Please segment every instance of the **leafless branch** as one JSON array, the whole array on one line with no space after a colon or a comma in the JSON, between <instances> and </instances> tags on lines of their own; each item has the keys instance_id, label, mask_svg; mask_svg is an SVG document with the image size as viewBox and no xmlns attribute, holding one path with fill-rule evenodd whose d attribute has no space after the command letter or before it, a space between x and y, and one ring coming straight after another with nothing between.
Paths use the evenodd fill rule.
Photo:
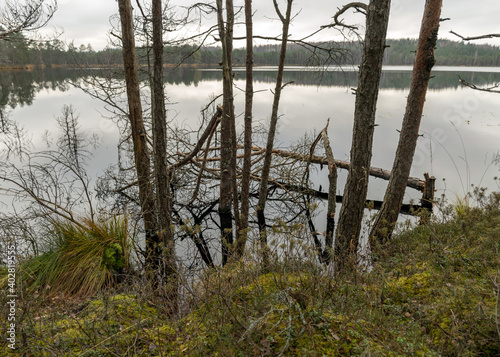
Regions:
<instances>
[{"instance_id":1,"label":"leafless branch","mask_svg":"<svg viewBox=\"0 0 500 357\"><path fill-rule=\"evenodd\" d=\"M185 157L181 160L177 162L169 167L169 172L176 168L186 164L187 163L192 160L195 156L200 150L207 138L209 137L213 127L216 125L222 114L222 108L219 106L216 111L207 127L190 154Z\"/></svg>"},{"instance_id":2,"label":"leafless branch","mask_svg":"<svg viewBox=\"0 0 500 357\"><path fill-rule=\"evenodd\" d=\"M356 26L348 25L343 22L338 18L342 15L347 11L352 8L353 8L358 12L362 13L366 15L367 9L368 11L368 6L365 4L361 2L353 2L343 6L342 8L338 10L336 14L333 16L334 22L331 24L320 27L323 28L329 28L337 26L343 27L352 30L356 30L359 28Z\"/></svg>"},{"instance_id":3,"label":"leafless branch","mask_svg":"<svg viewBox=\"0 0 500 357\"><path fill-rule=\"evenodd\" d=\"M500 34L490 34L477 36L469 37L465 37L453 31L450 31L450 33L460 38L465 41L471 41L481 39L488 39L500 37Z\"/></svg>"},{"instance_id":4,"label":"leafless branch","mask_svg":"<svg viewBox=\"0 0 500 357\"><path fill-rule=\"evenodd\" d=\"M463 85L470 88L475 90L493 93L500 93L500 90L497 90L495 89L500 87L500 84L497 84L491 87L484 87L486 88L479 87L474 84L468 82L463 79L459 76L459 82Z\"/></svg>"},{"instance_id":5,"label":"leafless branch","mask_svg":"<svg viewBox=\"0 0 500 357\"><path fill-rule=\"evenodd\" d=\"M28 31L34 31L44 27L53 16L57 8L57 0L34 0L21 2L17 1L7 0L1 14L0 12L0 40L5 39L11 35Z\"/></svg>"},{"instance_id":6,"label":"leafless branch","mask_svg":"<svg viewBox=\"0 0 500 357\"><path fill-rule=\"evenodd\" d=\"M198 175L195 189L192 197L190 202L186 205L190 205L196 200L199 190L201 184L202 174L206 166L207 158L209 151L210 143L213 136L216 130L219 120L217 120L215 124L216 125L213 125L210 133L208 137L206 145L206 149L204 155L202 166Z\"/></svg>"}]
</instances>

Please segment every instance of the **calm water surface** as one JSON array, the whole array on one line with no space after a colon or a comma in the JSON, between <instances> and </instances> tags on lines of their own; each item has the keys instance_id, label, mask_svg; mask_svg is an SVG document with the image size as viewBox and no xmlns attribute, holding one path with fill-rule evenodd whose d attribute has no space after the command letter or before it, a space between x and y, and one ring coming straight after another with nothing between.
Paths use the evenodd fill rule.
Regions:
<instances>
[{"instance_id":1,"label":"calm water surface","mask_svg":"<svg viewBox=\"0 0 500 357\"><path fill-rule=\"evenodd\" d=\"M444 193L453 201L457 197L462 197L469 191L472 184L495 190L499 188L494 178L500 175L500 164L491 164L500 147L500 95L476 91L460 86L458 76L480 85L500 83L500 68L436 67L428 94L420 131L421 135L411 172L411 176L422 177L426 171L437 178L437 195ZM10 111L10 118L26 129L35 147L41 149L47 148L42 137L57 136L54 116L59 116L63 105L72 105L79 115L80 125L83 130L100 138L100 146L94 150L89 172L94 178L107 167L117 161L118 130L110 119L104 104L69 84L79 77L72 71L47 71L41 72L0 72L2 93L0 105L4 111ZM286 72L284 80L291 83L283 90L279 114L281 114L276 146L285 147L300 140L308 133L319 132L330 118L329 134L335 158L348 160L351 145L354 105L355 97L350 89L356 86L357 73L350 68L334 69L324 72L319 72L291 66ZM372 166L391 169L409 89L411 67L384 67L377 111ZM168 117L171 124L195 129L199 127L201 118L200 111L216 95L222 92L222 84L219 70L182 69L167 75L165 88L168 98ZM275 67L261 67L255 73L254 121L266 126L271 110L275 73ZM236 68L235 101L238 125L241 130L244 105L244 70ZM370 184L369 199L383 199L386 181L372 178ZM327 186L326 173L316 176L316 185ZM346 173L341 171L339 179L339 195L343 189ZM420 193L408 189L407 200L420 197Z\"/></svg>"}]
</instances>

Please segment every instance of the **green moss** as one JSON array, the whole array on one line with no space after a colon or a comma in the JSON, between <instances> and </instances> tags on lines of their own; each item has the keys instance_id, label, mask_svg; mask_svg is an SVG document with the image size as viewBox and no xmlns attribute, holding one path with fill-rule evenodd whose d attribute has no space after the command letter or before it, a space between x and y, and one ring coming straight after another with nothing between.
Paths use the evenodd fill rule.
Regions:
<instances>
[{"instance_id":1,"label":"green moss","mask_svg":"<svg viewBox=\"0 0 500 357\"><path fill-rule=\"evenodd\" d=\"M102 260L102 264L106 265L108 269L111 269L115 271L119 271L125 267L125 259L122 246L117 243L113 243L104 251L104 255Z\"/></svg>"},{"instance_id":2,"label":"green moss","mask_svg":"<svg viewBox=\"0 0 500 357\"><path fill-rule=\"evenodd\" d=\"M409 276L404 276L400 277L393 281L389 281L388 286L388 291L391 295L395 301L403 302L410 298L414 299L417 298L423 298L427 295L431 293L431 284L430 282L433 277L431 271L425 269L425 271L413 274Z\"/></svg>"},{"instance_id":3,"label":"green moss","mask_svg":"<svg viewBox=\"0 0 500 357\"><path fill-rule=\"evenodd\" d=\"M249 284L235 290L235 294L242 299L249 298L256 295L264 295L273 294L283 290L289 287L299 287L310 279L305 275L283 275L275 273L267 273L269 274L260 275Z\"/></svg>"}]
</instances>

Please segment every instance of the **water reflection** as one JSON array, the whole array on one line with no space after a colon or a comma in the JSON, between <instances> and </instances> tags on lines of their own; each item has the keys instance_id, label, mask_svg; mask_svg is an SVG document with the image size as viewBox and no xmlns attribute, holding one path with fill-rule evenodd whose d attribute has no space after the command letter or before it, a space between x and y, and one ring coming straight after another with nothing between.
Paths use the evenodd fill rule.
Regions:
<instances>
[{"instance_id":1,"label":"water reflection","mask_svg":"<svg viewBox=\"0 0 500 357\"><path fill-rule=\"evenodd\" d=\"M35 95L39 92L45 90L61 91L63 92L68 90L70 86L68 80L74 80L78 78L79 74L75 71L63 69L48 69L46 70L22 71L0 71L0 107L9 107L13 109L19 106L32 105Z\"/></svg>"},{"instance_id":2,"label":"water reflection","mask_svg":"<svg viewBox=\"0 0 500 357\"><path fill-rule=\"evenodd\" d=\"M489 165L499 149L500 125L498 95L474 91L460 86L457 75L480 86L500 82L500 74L496 68L482 72L469 72L464 68L434 72L425 106L416 153L411 172L411 176L422 177L425 171L437 177L437 196L444 192L453 200L457 197L463 198L473 184L488 187L492 190L500 189L493 177L500 176L500 164ZM28 129L33 137L34 146L41 149L43 132L56 130L54 116L58 116L63 105L73 105L79 115L81 127L88 135L97 134L101 139L101 146L92 150L94 157L89 163L88 174L94 178L101 175L108 166L117 163L117 144L119 133L102 103L69 84L81 82L87 76L110 78L121 84L123 76L118 70L76 70L48 69L44 71L20 72L0 72L0 109L12 108L11 119ZM348 160L352 135L352 124L355 97L349 89L356 86L357 75L355 71L330 71L318 73L290 67L285 73L285 82L295 82L284 89L280 106L277 146L286 147L301 140L305 134L321 130L330 117L329 137L336 159ZM223 90L218 69L204 70L187 68L167 69L165 80L165 87L169 101L168 119L171 126L183 126L197 129L200 125L200 109ZM389 68L383 73L377 112L372 162L373 166L391 169L406 103L411 75L409 68ZM267 125L272 106L275 72L273 68L263 68L255 72L254 125ZM370 179L368 199L382 200L387 182L379 179ZM315 188L328 186L327 173L325 169L312 174ZM244 107L244 93L235 89L236 113L241 114ZM244 71L236 70L235 87L244 88ZM347 172L340 171L337 194L342 194ZM414 190L407 190L405 202L422 197L420 193ZM324 231L326 224L322 216L318 216L317 230ZM255 136L256 144L264 145L263 137ZM242 129L242 115L237 118L238 130ZM186 247L179 247L178 253L184 257ZM140 77L147 83L147 77L143 72ZM325 208L320 204L320 211Z\"/></svg>"},{"instance_id":3,"label":"water reflection","mask_svg":"<svg viewBox=\"0 0 500 357\"><path fill-rule=\"evenodd\" d=\"M119 69L69 69L53 68L49 69L28 71L0 71L0 107L10 106L12 108L25 105L31 105L35 94L43 90L68 91L71 82L78 82L81 78L91 75L99 77L112 77L119 80L124 76ZM333 86L350 87L357 85L357 72L347 67L342 69L314 71L291 67L284 74L284 81L304 86L327 87ZM472 72L460 67L453 67L454 71L446 70L435 70L429 86L430 89L455 89L460 87L458 79L459 75L480 86L500 82L500 74L497 68L485 69L480 72ZM165 75L165 83L173 85L198 86L200 82L211 81L219 81L222 73L217 68L209 69L196 69L185 67L172 69L167 69ZM411 67L385 67L381 80L381 89L408 89L411 77ZM265 67L255 69L254 78L256 82L273 83L276 77L275 68ZM235 67L235 79L244 79L244 69ZM146 73L141 73L142 80L147 81Z\"/></svg>"},{"instance_id":4,"label":"water reflection","mask_svg":"<svg viewBox=\"0 0 500 357\"><path fill-rule=\"evenodd\" d=\"M289 68L284 74L284 82L293 82L298 85L315 86L357 86L358 73L351 68L347 68L331 70L310 71L299 68ZM459 75L478 85L484 85L492 83L498 83L500 80L500 73L489 70L485 72L470 72L462 68L456 67L456 71L435 71L434 76L429 85L429 89L443 89L458 88L460 85L458 79ZM218 69L202 70L202 74L197 70L184 70L170 71L166 81L171 84L179 84L181 82L178 76L182 77L182 83L188 85L192 84L197 85L198 81L219 80L222 75ZM380 88L385 89L408 89L411 77L411 67L395 66L393 67L387 66L382 75ZM273 68L263 67L255 69L254 78L255 82L260 82L271 83L275 81L277 71ZM240 68L235 68L235 79L244 79L244 70Z\"/></svg>"},{"instance_id":5,"label":"water reflection","mask_svg":"<svg viewBox=\"0 0 500 357\"><path fill-rule=\"evenodd\" d=\"M498 95L474 91L459 86L458 75L478 85L486 85L500 82L499 68L476 69L470 72L464 66L434 71L426 103L419 142L411 175L420 177L427 171L448 181L438 183L438 190L457 193L461 196L468 191L471 183L497 189L493 176L499 174L498 166L492 165L486 170L494 155L499 149L500 127ZM50 128L53 116L58 115L62 104L72 104L80 114L84 129L102 135L104 146L100 148L92 170L96 173L111 164L116 155L117 130L111 130L104 113L103 104L70 85L90 75L121 80L123 76L118 69L96 70L48 69L31 71L0 72L0 109L8 108L15 109L10 117L32 130L35 139L40 137L38 132ZM286 87L282 95L278 143L288 144L297 141L306 133L323 128L327 118L331 117L330 136L336 157L340 159L348 159L351 144L354 98L349 89L356 86L357 72L349 69L318 72L296 68L287 68L284 80L295 84ZM213 96L221 93L220 69L208 69L178 68L166 70L165 81L169 101L169 119L175 125L197 128L200 122L200 111ZM388 67L383 73L377 109L377 127L374 140L373 166L389 169L392 165L411 75L410 67ZM256 89L254 114L256 123L266 125L270 113L275 72L273 68L266 67L255 70ZM386 182L374 179L371 188L373 200L382 198ZM236 67L235 86L244 89L244 71ZM236 91L235 103L237 113L243 112L243 92ZM343 187L342 176L338 187ZM237 122L241 128L241 116ZM144 72L141 77L146 81Z\"/></svg>"}]
</instances>

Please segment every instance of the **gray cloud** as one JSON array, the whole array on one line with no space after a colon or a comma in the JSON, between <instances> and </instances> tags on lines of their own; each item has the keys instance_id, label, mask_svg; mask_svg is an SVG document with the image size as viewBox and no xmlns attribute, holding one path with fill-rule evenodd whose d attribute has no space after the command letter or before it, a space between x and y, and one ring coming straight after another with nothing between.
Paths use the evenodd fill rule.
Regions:
<instances>
[{"instance_id":1,"label":"gray cloud","mask_svg":"<svg viewBox=\"0 0 500 357\"><path fill-rule=\"evenodd\" d=\"M69 42L74 39L75 45L91 43L95 48L103 48L108 42L108 33L110 29L109 19L112 15L117 13L117 1L89 0L59 0L59 7L58 11L52 20L50 25L65 28L62 38ZM500 1L484 0L456 0L443 2L442 17L452 19L442 23L440 31L440 38L459 39L448 33L451 29L466 36L499 32L496 17L500 12ZM313 0L295 0L294 5L294 13L298 15L294 20L291 30L292 37L298 38L315 31L322 25L330 23L332 17L336 10L349 1ZM419 28L425 1L405 0L393 0L388 33L388 37L393 38L418 37ZM276 16L271 0L254 0L253 5L255 13L255 33L270 36L278 36L281 31L281 25ZM363 25L364 19L363 15L350 13L345 15L345 22ZM338 31L329 30L316 37L317 40L338 39ZM200 1L184 0L171 0L170 4L181 8ZM475 43L488 43L500 45L500 39L479 41ZM244 4L244 0L235 0L235 6L241 8ZM236 29L236 34L244 35L244 28ZM284 0L279 0L280 5L284 8L285 4ZM215 22L215 17L210 20Z\"/></svg>"},{"instance_id":2,"label":"gray cloud","mask_svg":"<svg viewBox=\"0 0 500 357\"><path fill-rule=\"evenodd\" d=\"M109 17L117 12L117 5L116 1L90 0L59 0L58 10L49 24L57 28L62 28L64 31L60 39L68 43L74 40L75 45L86 44L90 43L96 48L104 48L108 42L108 33L110 29Z\"/></svg>"}]
</instances>

